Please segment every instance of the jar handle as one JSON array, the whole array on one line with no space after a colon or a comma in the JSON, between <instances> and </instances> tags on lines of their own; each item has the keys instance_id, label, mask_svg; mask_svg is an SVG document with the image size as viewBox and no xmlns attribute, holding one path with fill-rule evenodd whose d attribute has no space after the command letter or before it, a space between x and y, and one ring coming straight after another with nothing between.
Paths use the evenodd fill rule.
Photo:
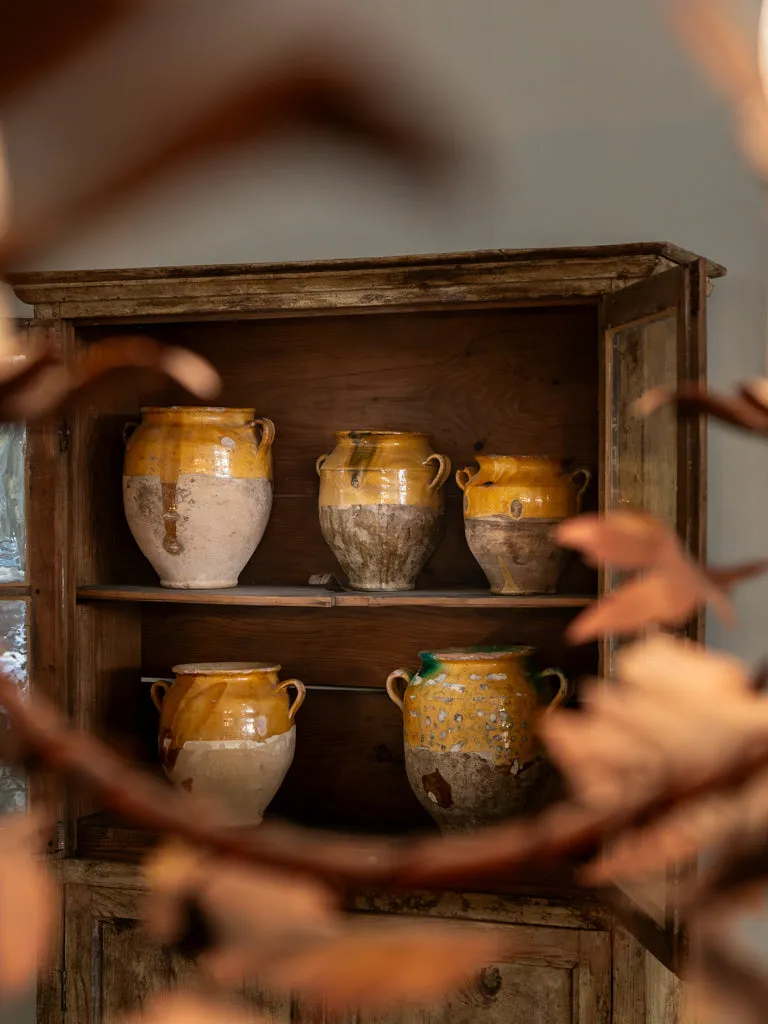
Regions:
<instances>
[{"instance_id":1,"label":"jar handle","mask_svg":"<svg viewBox=\"0 0 768 1024\"><path fill-rule=\"evenodd\" d=\"M548 705L546 713L548 713L559 707L566 701L569 691L569 682L566 676L560 669L554 668L547 668L536 675L538 680L553 676L559 680L559 688L558 692L552 701Z\"/></svg>"},{"instance_id":2,"label":"jar handle","mask_svg":"<svg viewBox=\"0 0 768 1024\"><path fill-rule=\"evenodd\" d=\"M124 445L127 445L134 431L141 425L135 421L127 421L122 428L121 434Z\"/></svg>"},{"instance_id":3,"label":"jar handle","mask_svg":"<svg viewBox=\"0 0 768 1024\"><path fill-rule=\"evenodd\" d=\"M319 476L324 465L329 456L327 453L319 456L316 461L316 471Z\"/></svg>"},{"instance_id":4,"label":"jar handle","mask_svg":"<svg viewBox=\"0 0 768 1024\"><path fill-rule=\"evenodd\" d=\"M400 668L392 672L387 679L386 684L386 691L392 701L399 707L401 711L404 711L404 693L405 689L410 683L413 675L405 669ZM403 690L403 695L401 698L396 685L399 679L405 683Z\"/></svg>"},{"instance_id":5,"label":"jar handle","mask_svg":"<svg viewBox=\"0 0 768 1024\"><path fill-rule=\"evenodd\" d=\"M457 484L462 492L464 492L469 482L474 475L473 467L465 467L467 468L460 469L456 471L455 478Z\"/></svg>"},{"instance_id":6,"label":"jar handle","mask_svg":"<svg viewBox=\"0 0 768 1024\"><path fill-rule=\"evenodd\" d=\"M170 685L167 681L159 680L153 683L150 689L151 698L158 712L162 712L163 703Z\"/></svg>"},{"instance_id":7,"label":"jar handle","mask_svg":"<svg viewBox=\"0 0 768 1024\"><path fill-rule=\"evenodd\" d=\"M585 467L580 467L575 469L569 474L571 481L576 482L576 478L580 476L584 478L583 482L577 493L577 507L579 507L583 496L592 479L592 474L590 470Z\"/></svg>"},{"instance_id":8,"label":"jar handle","mask_svg":"<svg viewBox=\"0 0 768 1024\"><path fill-rule=\"evenodd\" d=\"M430 492L434 492L444 485L451 471L451 466L450 459L446 456L436 453L431 455L422 463L426 465L437 460L438 468L435 476L428 488Z\"/></svg>"},{"instance_id":9,"label":"jar handle","mask_svg":"<svg viewBox=\"0 0 768 1024\"><path fill-rule=\"evenodd\" d=\"M275 689L276 694L286 691L290 687L294 687L298 693L289 708L288 716L290 720L293 720L296 714L304 702L306 695L306 688L305 684L297 679L290 679L279 684Z\"/></svg>"},{"instance_id":10,"label":"jar handle","mask_svg":"<svg viewBox=\"0 0 768 1024\"><path fill-rule=\"evenodd\" d=\"M255 428L260 426L262 431L261 438L257 445L257 454L269 451L275 439L276 432L274 422L270 419L266 417L261 417L248 422L247 426Z\"/></svg>"}]
</instances>

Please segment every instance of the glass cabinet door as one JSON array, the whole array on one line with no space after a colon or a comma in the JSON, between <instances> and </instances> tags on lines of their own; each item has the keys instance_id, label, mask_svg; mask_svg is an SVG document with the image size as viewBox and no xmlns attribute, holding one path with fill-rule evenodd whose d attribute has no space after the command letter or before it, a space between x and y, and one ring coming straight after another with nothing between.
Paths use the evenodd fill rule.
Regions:
<instances>
[{"instance_id":1,"label":"glass cabinet door","mask_svg":"<svg viewBox=\"0 0 768 1024\"><path fill-rule=\"evenodd\" d=\"M706 262L701 260L657 275L605 297L602 310L603 340L602 488L601 507L606 511L627 507L653 514L674 529L694 557L703 560L705 535L705 424L695 421L679 423L672 407L662 408L647 418L637 416L633 405L649 388L662 387L674 389L683 381L703 381L705 369L705 332ZM628 900L633 912L645 914L666 949L666 963L677 964L685 946L685 936L678 927L675 906L676 876L663 876L641 887L622 887L620 898ZM601 679L613 679L615 656L621 642L609 637L601 642ZM599 586L603 595L621 583L621 574L604 569ZM693 637L702 638L703 617L692 622L685 632Z\"/></svg>"},{"instance_id":2,"label":"glass cabinet door","mask_svg":"<svg viewBox=\"0 0 768 1024\"><path fill-rule=\"evenodd\" d=\"M632 508L653 514L674 529L697 560L703 558L705 527L704 490L705 426L696 422L678 423L673 407L664 407L645 419L634 412L634 403L649 389L659 387L675 389L680 381L703 380L705 349L703 310L706 263L702 261L660 274L606 297L603 308L604 354L602 505L603 509ZM611 638L602 643L602 676L611 678L618 642ZM621 582L620 574L604 570L601 581L601 593L609 591ZM697 620L687 632L699 637L702 624Z\"/></svg>"}]
</instances>

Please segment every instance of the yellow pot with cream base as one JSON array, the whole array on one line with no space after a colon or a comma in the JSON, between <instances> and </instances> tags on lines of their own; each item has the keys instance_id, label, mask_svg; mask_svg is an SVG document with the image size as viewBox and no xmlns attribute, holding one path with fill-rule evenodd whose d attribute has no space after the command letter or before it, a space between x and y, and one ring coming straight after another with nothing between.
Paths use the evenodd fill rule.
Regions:
<instances>
[{"instance_id":1,"label":"yellow pot with cream base","mask_svg":"<svg viewBox=\"0 0 768 1024\"><path fill-rule=\"evenodd\" d=\"M231 588L237 585L239 575L261 541L272 507L272 445L276 432L270 419L256 419L254 409L190 407L142 408L142 421L127 439L123 478L124 507L129 527L140 548L155 569L163 587L197 589Z\"/></svg>"},{"instance_id":2,"label":"yellow pot with cream base","mask_svg":"<svg viewBox=\"0 0 768 1024\"><path fill-rule=\"evenodd\" d=\"M415 795L443 831L469 831L519 814L527 809L533 789L542 781L545 762L535 728L541 715L565 701L569 684L559 668L537 672L530 661L536 650L527 646L494 647L490 646L420 653L421 665L417 673L398 668L386 681L387 693L404 715L404 752L408 778ZM557 682L553 698L550 677Z\"/></svg>"},{"instance_id":3,"label":"yellow pot with cream base","mask_svg":"<svg viewBox=\"0 0 768 1024\"><path fill-rule=\"evenodd\" d=\"M279 680L280 665L266 663L223 663L181 664L174 667L175 682L156 681L151 688L152 699L160 713L159 754L166 775L181 788L217 803L233 826L251 826L259 824L267 807L277 792L293 760L296 734L294 718L305 697L305 685L297 680ZM296 689L296 698L290 704L287 690Z\"/></svg>"},{"instance_id":4,"label":"yellow pot with cream base","mask_svg":"<svg viewBox=\"0 0 768 1024\"><path fill-rule=\"evenodd\" d=\"M487 576L492 593L501 594L555 593L562 567L563 552L554 541L553 528L564 519L578 514L582 497L592 477L587 468L567 469L561 459L538 456L477 455L478 469L468 468L457 471L456 480L464 495L464 517L466 538L471 551Z\"/></svg>"},{"instance_id":5,"label":"yellow pot with cream base","mask_svg":"<svg viewBox=\"0 0 768 1024\"><path fill-rule=\"evenodd\" d=\"M417 578L439 542L443 526L443 488L451 469L449 458L433 452L426 434L375 430L336 432L337 445L331 454L319 456L317 467L320 478L319 511L322 533L354 589L366 591L396 591L413 589Z\"/></svg>"}]
</instances>

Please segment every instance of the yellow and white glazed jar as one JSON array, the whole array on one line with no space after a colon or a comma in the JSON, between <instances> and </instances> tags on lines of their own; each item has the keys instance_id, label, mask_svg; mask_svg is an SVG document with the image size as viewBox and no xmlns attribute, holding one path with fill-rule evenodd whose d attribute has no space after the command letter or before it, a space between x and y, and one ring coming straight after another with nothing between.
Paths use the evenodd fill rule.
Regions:
<instances>
[{"instance_id":1,"label":"yellow and white glazed jar","mask_svg":"<svg viewBox=\"0 0 768 1024\"><path fill-rule=\"evenodd\" d=\"M427 435L419 433L371 430L336 432L337 446L330 455L322 455L316 462L320 478L319 511L322 533L354 589L366 591L396 591L413 589L417 578L440 540L443 523L443 488L451 469L449 458L432 451Z\"/></svg>"},{"instance_id":2,"label":"yellow and white glazed jar","mask_svg":"<svg viewBox=\"0 0 768 1024\"><path fill-rule=\"evenodd\" d=\"M443 831L469 831L519 814L526 809L532 791L542 778L545 761L535 728L541 715L566 701L569 684L561 670L552 668L537 672L530 663L535 649L527 646L483 646L439 652L420 652L421 666L417 674L400 668L390 675L385 686L391 699L403 711L405 765L414 794ZM555 677L559 685L554 700L541 684L548 677Z\"/></svg>"},{"instance_id":3,"label":"yellow and white glazed jar","mask_svg":"<svg viewBox=\"0 0 768 1024\"><path fill-rule=\"evenodd\" d=\"M587 468L567 470L561 459L537 456L477 455L479 469L467 468L456 471L456 480L464 495L465 532L469 547L488 578L491 591L498 594L556 593L564 554L553 539L553 526L580 511L582 497L592 477Z\"/></svg>"},{"instance_id":4,"label":"yellow and white glazed jar","mask_svg":"<svg viewBox=\"0 0 768 1024\"><path fill-rule=\"evenodd\" d=\"M294 718L305 697L305 685L297 680L279 681L280 666L266 663L223 663L180 664L172 669L176 679L172 685L160 680L152 684L151 697L160 713L159 752L165 773L177 786L218 803L233 826L251 826L259 824L267 807L277 792L293 760L296 734ZM286 691L293 686L298 693L290 705Z\"/></svg>"},{"instance_id":5,"label":"yellow and white glazed jar","mask_svg":"<svg viewBox=\"0 0 768 1024\"><path fill-rule=\"evenodd\" d=\"M254 409L195 407L142 408L142 422L127 440L123 477L124 508L129 526L138 545L158 573L163 587L198 589L230 588L236 586L241 572L261 540L270 516L272 501L272 446L275 434L274 424L267 418L256 419ZM262 431L260 441L255 434L257 427Z\"/></svg>"}]
</instances>

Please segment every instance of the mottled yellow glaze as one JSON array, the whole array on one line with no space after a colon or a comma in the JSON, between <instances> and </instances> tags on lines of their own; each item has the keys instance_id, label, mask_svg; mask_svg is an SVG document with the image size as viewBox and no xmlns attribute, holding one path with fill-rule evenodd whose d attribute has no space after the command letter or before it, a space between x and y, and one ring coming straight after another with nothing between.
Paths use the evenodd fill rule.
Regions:
<instances>
[{"instance_id":1,"label":"mottled yellow glaze","mask_svg":"<svg viewBox=\"0 0 768 1024\"><path fill-rule=\"evenodd\" d=\"M272 479L272 445L275 434L274 424L267 418L255 419L255 409L199 407L147 407L142 409L142 422L127 441L123 475L131 477L159 477L163 483L174 484L180 476L197 475L239 479ZM257 442L255 430L261 427L261 439Z\"/></svg>"},{"instance_id":2,"label":"mottled yellow glaze","mask_svg":"<svg viewBox=\"0 0 768 1024\"><path fill-rule=\"evenodd\" d=\"M477 455L476 459L479 466L477 471L470 467L456 471L456 481L464 493L464 519L494 516L504 516L515 520L524 519L558 520L575 515L579 510L581 497L591 478L590 472L583 468L567 471L559 458L528 456Z\"/></svg>"},{"instance_id":3,"label":"mottled yellow glaze","mask_svg":"<svg viewBox=\"0 0 768 1024\"><path fill-rule=\"evenodd\" d=\"M537 721L546 708L538 687L542 679L553 675L559 682L559 690L548 706L553 709L566 699L568 686L565 676L556 668L536 673L529 664L534 647L511 647L481 647L434 653L422 651L420 672L412 674L402 669L393 672L387 680L387 690L391 698L403 710L405 750L423 750L441 754L478 755L494 766L507 766L513 774L521 772L542 753L535 731ZM403 681L406 685L403 697L398 693Z\"/></svg>"},{"instance_id":4,"label":"mottled yellow glaze","mask_svg":"<svg viewBox=\"0 0 768 1024\"><path fill-rule=\"evenodd\" d=\"M427 435L418 433L382 431L342 431L335 434L337 444L331 455L321 455L317 461L317 468L320 479L320 507L346 508L363 505L408 505L440 509L442 505L442 488L451 470L449 459L432 451Z\"/></svg>"},{"instance_id":5,"label":"mottled yellow glaze","mask_svg":"<svg viewBox=\"0 0 768 1024\"><path fill-rule=\"evenodd\" d=\"M161 680L153 684L151 691L153 701L160 712L160 753L165 769L171 771L178 753L188 741L241 741L264 742L293 728L293 719L305 697L305 685L297 680L279 681L280 666L263 663L224 663L182 664L174 667L175 682L170 686ZM297 690L297 696L291 705L286 692L290 686Z\"/></svg>"}]
</instances>

